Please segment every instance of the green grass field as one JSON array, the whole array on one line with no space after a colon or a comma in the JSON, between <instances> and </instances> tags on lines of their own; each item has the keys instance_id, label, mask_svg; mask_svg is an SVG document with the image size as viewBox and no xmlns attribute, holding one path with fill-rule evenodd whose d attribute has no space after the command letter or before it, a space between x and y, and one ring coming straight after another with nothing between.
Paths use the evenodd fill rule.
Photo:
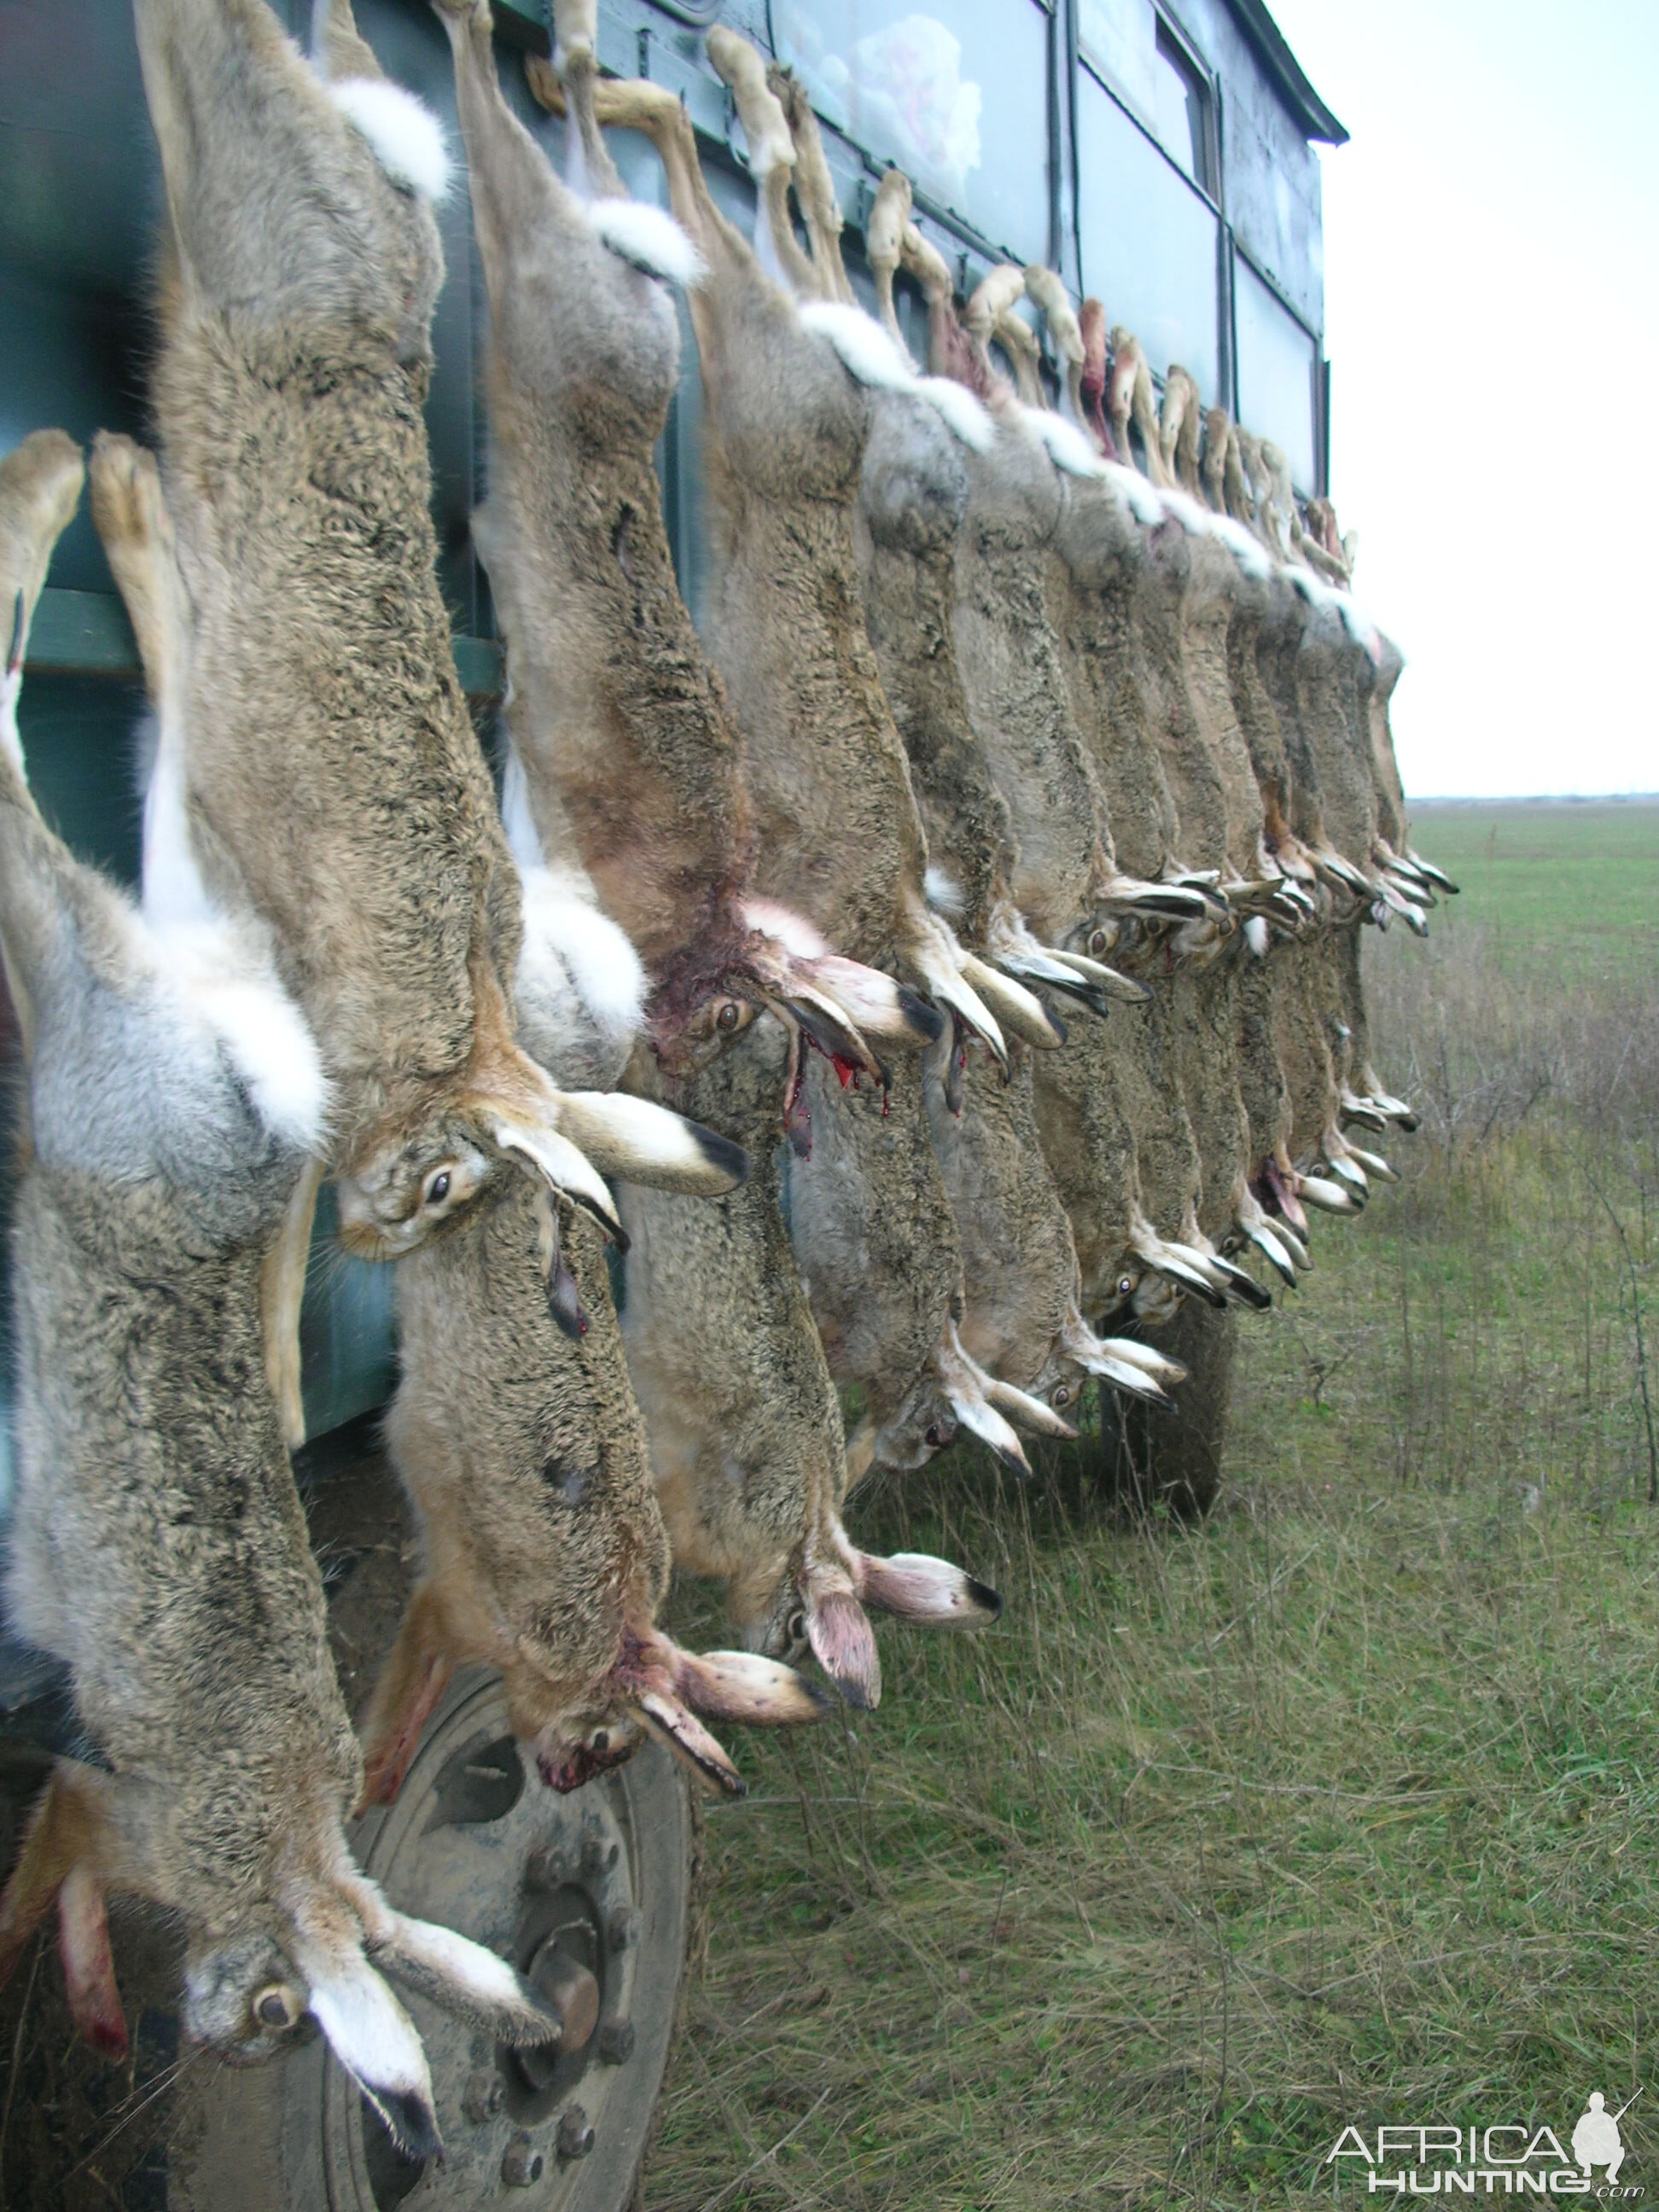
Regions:
<instances>
[{"instance_id":1,"label":"green grass field","mask_svg":"<svg viewBox=\"0 0 1659 2212\"><path fill-rule=\"evenodd\" d=\"M1420 805L1413 812L1413 832L1418 848L1459 881L1464 895L1444 915L1448 929L1484 932L1491 954L1506 965L1532 968L1542 983L1597 981L1659 970L1659 800L1530 803L1467 802Z\"/></svg>"},{"instance_id":2,"label":"green grass field","mask_svg":"<svg viewBox=\"0 0 1659 2212\"><path fill-rule=\"evenodd\" d=\"M1415 842L1466 885L1425 947L1396 930L1370 946L1374 1042L1382 1077L1423 1099L1424 1131L1390 1147L1407 1176L1353 1224L1322 1223L1309 1285L1242 1331L1224 1500L1206 1527L1125 1526L1103 1496L1087 1451L1056 1455L1023 1491L962 1452L857 1511L856 1534L873 1547L940 1548L1000 1584L1008 1609L994 1632L959 1639L883 1630L884 1706L801 1740L743 1742L750 1798L708 1816L709 1942L647 2194L658 2212L757 2208L1293 2207L1373 2200L1323 2161L1345 2125L1548 2124L1565 2144L1592 2087L1620 2106L1653 2067L1659 2011L1659 1530L1635 1349L1659 1224L1659 806L1423 808ZM1626 2116L1625 2184L1659 2191L1659 2083Z\"/></svg>"}]
</instances>

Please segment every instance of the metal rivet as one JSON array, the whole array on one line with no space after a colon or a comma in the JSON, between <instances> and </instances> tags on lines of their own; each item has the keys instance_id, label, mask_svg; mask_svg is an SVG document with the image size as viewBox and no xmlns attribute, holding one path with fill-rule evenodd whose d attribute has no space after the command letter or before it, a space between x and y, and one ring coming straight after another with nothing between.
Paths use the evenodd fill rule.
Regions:
<instances>
[{"instance_id":1,"label":"metal rivet","mask_svg":"<svg viewBox=\"0 0 1659 2212\"><path fill-rule=\"evenodd\" d=\"M599 2031L598 2054L601 2063L610 2065L621 2065L632 2056L635 2041L635 2032L631 2021L624 2019L603 2022Z\"/></svg>"},{"instance_id":2,"label":"metal rivet","mask_svg":"<svg viewBox=\"0 0 1659 2212\"><path fill-rule=\"evenodd\" d=\"M596 2135L582 2106L576 2103L568 2106L559 2120L556 2136L556 2148L560 2159L573 2160L586 2157L592 2149Z\"/></svg>"},{"instance_id":3,"label":"metal rivet","mask_svg":"<svg viewBox=\"0 0 1659 2212\"><path fill-rule=\"evenodd\" d=\"M607 1938L612 1952L625 1952L639 1942L642 1926L642 1916L637 1906L620 1905L611 1912L607 1922Z\"/></svg>"},{"instance_id":4,"label":"metal rivet","mask_svg":"<svg viewBox=\"0 0 1659 2212\"><path fill-rule=\"evenodd\" d=\"M543 1846L532 1854L525 1867L525 1887L532 1892L548 1893L563 1885L569 1876L568 1863L561 1844L554 1842Z\"/></svg>"},{"instance_id":5,"label":"metal rivet","mask_svg":"<svg viewBox=\"0 0 1659 2212\"><path fill-rule=\"evenodd\" d=\"M499 2073L479 2071L469 2077L462 2100L465 2117L474 2124L481 2124L495 2116L501 2107L505 2087Z\"/></svg>"},{"instance_id":6,"label":"metal rivet","mask_svg":"<svg viewBox=\"0 0 1659 2212\"><path fill-rule=\"evenodd\" d=\"M520 2134L510 2144L503 2158L501 2168L501 2179L507 2187L524 2188L533 2185L542 2176L544 2162L543 2154L535 2148L528 2135Z\"/></svg>"}]
</instances>

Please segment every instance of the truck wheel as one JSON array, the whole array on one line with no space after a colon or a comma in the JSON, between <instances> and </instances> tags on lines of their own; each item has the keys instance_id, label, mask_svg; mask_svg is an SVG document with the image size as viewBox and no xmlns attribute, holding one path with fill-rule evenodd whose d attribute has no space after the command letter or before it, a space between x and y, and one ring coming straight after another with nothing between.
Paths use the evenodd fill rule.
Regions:
<instances>
[{"instance_id":1,"label":"truck wheel","mask_svg":"<svg viewBox=\"0 0 1659 2212\"><path fill-rule=\"evenodd\" d=\"M314 2031L274 2063L239 2069L185 2042L179 2021L181 1963L176 1934L155 1914L116 1906L111 1917L115 1962L133 2044L130 2061L112 2068L76 2040L67 2014L52 1927L44 1929L0 1999L0 2191L7 2212L41 2212L94 2196L137 2212L391 2212L416 2192L422 2212L466 2212L507 2199L532 2212L625 2212L635 2204L678 2019L687 1961L700 1942L701 1823L678 1761L655 1744L568 1798L547 1791L513 1739L499 1678L476 1668L459 1675L429 1724L396 1802L356 1824L355 1856L397 1906L479 1940L562 1994L568 2032L558 2051L509 2052L403 1990L429 2059L445 2159L428 2166L406 2161ZM312 1498L312 1534L331 1583L331 1627L347 1701L356 1705L398 1621L407 1581L394 1531L401 1503L383 1461L362 1458ZM73 1723L59 1700L45 1700L0 1743L0 1863L9 1862L50 1761L27 1737L67 1748Z\"/></svg>"},{"instance_id":2,"label":"truck wheel","mask_svg":"<svg viewBox=\"0 0 1659 2212\"><path fill-rule=\"evenodd\" d=\"M511 2052L404 1992L431 2064L445 2160L429 2166L405 2160L319 2037L257 2073L216 2069L193 2096L197 2111L178 2131L169 2169L168 2212L392 2212L419 2187L422 2212L470 2212L510 2192L530 2212L621 2212L632 2203L673 2037L690 1919L691 1820L685 1787L672 1756L655 1746L566 1800L551 1796L526 1765L509 1730L499 1680L472 1675L435 1715L395 1804L359 1824L356 1855L398 1908L446 1923L507 1954L529 1978L562 1994L569 2029L558 2051Z\"/></svg>"},{"instance_id":3,"label":"truck wheel","mask_svg":"<svg viewBox=\"0 0 1659 2212\"><path fill-rule=\"evenodd\" d=\"M1182 1520L1200 1519L1212 1508L1219 1489L1237 1333L1237 1315L1188 1298L1170 1326L1146 1338L1188 1368L1188 1380L1173 1391L1169 1407L1155 1407L1103 1391L1099 1478L1101 1486L1133 1512L1168 1512Z\"/></svg>"}]
</instances>

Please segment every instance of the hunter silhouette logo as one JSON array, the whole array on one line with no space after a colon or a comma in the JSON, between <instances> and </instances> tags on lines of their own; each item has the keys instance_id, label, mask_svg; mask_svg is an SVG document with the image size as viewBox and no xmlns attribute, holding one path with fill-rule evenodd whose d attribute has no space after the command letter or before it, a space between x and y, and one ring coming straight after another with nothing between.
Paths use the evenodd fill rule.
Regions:
<instances>
[{"instance_id":1,"label":"hunter silhouette logo","mask_svg":"<svg viewBox=\"0 0 1659 2212\"><path fill-rule=\"evenodd\" d=\"M1645 2194L1642 2183L1620 2179L1627 2156L1619 2124L1642 2092L1640 2085L1616 2112L1609 2112L1601 2091L1591 2091L1571 2136L1570 2150L1548 2124L1505 2123L1481 2125L1383 2124L1368 2137L1352 2124L1346 2127L1322 2163L1364 2185L1366 2195L1496 2197L1592 2197L1601 2201L1639 2199Z\"/></svg>"},{"instance_id":2,"label":"hunter silhouette logo","mask_svg":"<svg viewBox=\"0 0 1659 2212\"><path fill-rule=\"evenodd\" d=\"M1626 2154L1618 2124L1636 2098L1632 2097L1614 2115L1606 2113L1604 2095L1599 2090L1589 2094L1587 2107L1576 2125L1571 2138L1571 2150L1584 2175L1590 2176L1595 2166L1606 2166L1606 2182L1615 2183Z\"/></svg>"}]
</instances>

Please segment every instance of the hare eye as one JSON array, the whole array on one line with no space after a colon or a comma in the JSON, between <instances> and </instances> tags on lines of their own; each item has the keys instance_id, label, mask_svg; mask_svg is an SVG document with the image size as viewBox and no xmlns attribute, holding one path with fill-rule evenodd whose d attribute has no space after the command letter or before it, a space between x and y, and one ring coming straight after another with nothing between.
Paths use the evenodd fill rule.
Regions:
<instances>
[{"instance_id":1,"label":"hare eye","mask_svg":"<svg viewBox=\"0 0 1659 2212\"><path fill-rule=\"evenodd\" d=\"M448 1195L451 1188L451 1172L446 1169L434 1176L427 1186L424 1202L428 1205L441 1204Z\"/></svg>"},{"instance_id":2,"label":"hare eye","mask_svg":"<svg viewBox=\"0 0 1659 2212\"><path fill-rule=\"evenodd\" d=\"M1063 1407L1071 1401L1072 1393L1069 1387L1062 1383L1055 1388L1052 1395L1052 1403L1057 1407Z\"/></svg>"},{"instance_id":3,"label":"hare eye","mask_svg":"<svg viewBox=\"0 0 1659 2212\"><path fill-rule=\"evenodd\" d=\"M786 1628L787 1638L791 1644L798 1644L806 1640L808 1632L806 1618L804 1610L798 1608L789 1615Z\"/></svg>"},{"instance_id":4,"label":"hare eye","mask_svg":"<svg viewBox=\"0 0 1659 2212\"><path fill-rule=\"evenodd\" d=\"M742 1009L738 1002L733 1000L726 1000L720 1004L716 1015L716 1024L720 1030L728 1034L736 1030L742 1018Z\"/></svg>"},{"instance_id":5,"label":"hare eye","mask_svg":"<svg viewBox=\"0 0 1659 2212\"><path fill-rule=\"evenodd\" d=\"M610 1747L611 1739L609 1731L604 1728L594 1731L589 1741L589 1747L595 1755L602 1755L607 1752Z\"/></svg>"},{"instance_id":6,"label":"hare eye","mask_svg":"<svg viewBox=\"0 0 1659 2212\"><path fill-rule=\"evenodd\" d=\"M925 1433L925 1441L929 1447L938 1449L942 1441L939 1427L936 1423L929 1425Z\"/></svg>"},{"instance_id":7,"label":"hare eye","mask_svg":"<svg viewBox=\"0 0 1659 2212\"><path fill-rule=\"evenodd\" d=\"M270 1984L258 1992L252 2001L252 2010L262 2026L273 2029L287 2029L298 2018L300 2009L295 1992L282 1984Z\"/></svg>"},{"instance_id":8,"label":"hare eye","mask_svg":"<svg viewBox=\"0 0 1659 2212\"><path fill-rule=\"evenodd\" d=\"M1097 929L1091 933L1089 942L1089 948L1091 955L1097 957L1103 956L1109 949L1107 936L1104 929Z\"/></svg>"},{"instance_id":9,"label":"hare eye","mask_svg":"<svg viewBox=\"0 0 1659 2212\"><path fill-rule=\"evenodd\" d=\"M1119 1297L1126 1297L1132 1294L1134 1285L1133 1279L1126 1275L1120 1279L1117 1287Z\"/></svg>"}]
</instances>

